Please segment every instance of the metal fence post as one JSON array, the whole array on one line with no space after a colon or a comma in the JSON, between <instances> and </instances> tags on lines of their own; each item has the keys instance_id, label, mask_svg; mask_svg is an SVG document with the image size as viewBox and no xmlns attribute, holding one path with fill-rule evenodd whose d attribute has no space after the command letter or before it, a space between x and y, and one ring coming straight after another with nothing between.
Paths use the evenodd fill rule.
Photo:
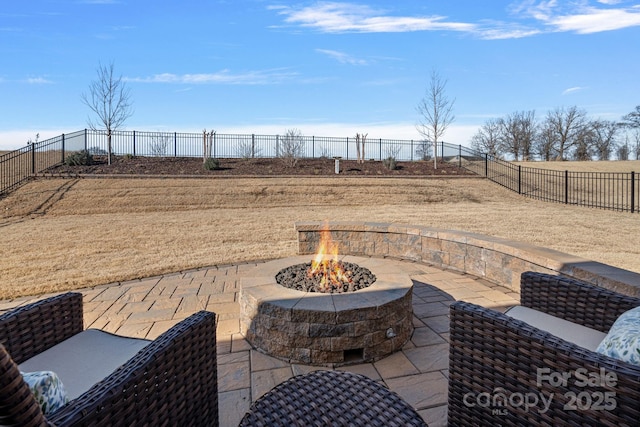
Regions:
<instances>
[{"instance_id":1,"label":"metal fence post","mask_svg":"<svg viewBox=\"0 0 640 427\"><path fill-rule=\"evenodd\" d=\"M521 169L521 165L518 165L518 194L522 194L522 185L521 187L522 180Z\"/></svg>"},{"instance_id":2,"label":"metal fence post","mask_svg":"<svg viewBox=\"0 0 640 427\"><path fill-rule=\"evenodd\" d=\"M488 177L488 153L485 153L485 177Z\"/></svg>"},{"instance_id":3,"label":"metal fence post","mask_svg":"<svg viewBox=\"0 0 640 427\"><path fill-rule=\"evenodd\" d=\"M312 158L316 159L315 158L315 136L312 136Z\"/></svg>"},{"instance_id":4,"label":"metal fence post","mask_svg":"<svg viewBox=\"0 0 640 427\"><path fill-rule=\"evenodd\" d=\"M346 137L346 154L345 159L349 159L349 137Z\"/></svg>"},{"instance_id":5,"label":"metal fence post","mask_svg":"<svg viewBox=\"0 0 640 427\"><path fill-rule=\"evenodd\" d=\"M135 158L136 154L136 132L134 129L133 134L133 154L132 154Z\"/></svg>"},{"instance_id":6,"label":"metal fence post","mask_svg":"<svg viewBox=\"0 0 640 427\"><path fill-rule=\"evenodd\" d=\"M382 140L380 137L379 142L379 155L381 161L382 159ZM363 159L364 161L364 158Z\"/></svg>"},{"instance_id":7,"label":"metal fence post","mask_svg":"<svg viewBox=\"0 0 640 427\"><path fill-rule=\"evenodd\" d=\"M413 158L413 142L415 141L411 140L410 143L410 148L411 152L410 157L411 161L415 160Z\"/></svg>"},{"instance_id":8,"label":"metal fence post","mask_svg":"<svg viewBox=\"0 0 640 427\"><path fill-rule=\"evenodd\" d=\"M461 158L462 156L462 146L460 145L457 147L459 148L458 152L458 156L459 162L458 167L461 168L462 166Z\"/></svg>"},{"instance_id":9,"label":"metal fence post","mask_svg":"<svg viewBox=\"0 0 640 427\"><path fill-rule=\"evenodd\" d=\"M85 127L84 132L84 150L86 151L88 150L87 143L87 130Z\"/></svg>"},{"instance_id":10,"label":"metal fence post","mask_svg":"<svg viewBox=\"0 0 640 427\"><path fill-rule=\"evenodd\" d=\"M635 213L635 173L633 170L631 173L631 187L630 185L631 191L631 213Z\"/></svg>"},{"instance_id":11,"label":"metal fence post","mask_svg":"<svg viewBox=\"0 0 640 427\"><path fill-rule=\"evenodd\" d=\"M569 186L568 181L569 179L568 170L565 170L564 173L565 180L564 203L567 204L568 204L568 196Z\"/></svg>"},{"instance_id":12,"label":"metal fence post","mask_svg":"<svg viewBox=\"0 0 640 427\"><path fill-rule=\"evenodd\" d=\"M35 143L32 143L31 146L31 169L32 169L31 173L34 174L35 174Z\"/></svg>"},{"instance_id":13,"label":"metal fence post","mask_svg":"<svg viewBox=\"0 0 640 427\"><path fill-rule=\"evenodd\" d=\"M62 138L61 143L61 163L64 163L65 157L65 134L63 133L61 137Z\"/></svg>"},{"instance_id":14,"label":"metal fence post","mask_svg":"<svg viewBox=\"0 0 640 427\"><path fill-rule=\"evenodd\" d=\"M177 132L174 132L174 157L177 157Z\"/></svg>"},{"instance_id":15,"label":"metal fence post","mask_svg":"<svg viewBox=\"0 0 640 427\"><path fill-rule=\"evenodd\" d=\"M255 156L255 134L252 134L252 138L251 153L251 157L254 158Z\"/></svg>"}]
</instances>

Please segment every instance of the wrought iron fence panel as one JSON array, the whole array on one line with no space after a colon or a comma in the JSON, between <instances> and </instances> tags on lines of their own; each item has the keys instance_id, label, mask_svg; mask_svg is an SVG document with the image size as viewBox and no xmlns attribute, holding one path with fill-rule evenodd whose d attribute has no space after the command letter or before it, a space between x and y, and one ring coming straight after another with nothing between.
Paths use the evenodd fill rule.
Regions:
<instances>
[{"instance_id":1,"label":"wrought iron fence panel","mask_svg":"<svg viewBox=\"0 0 640 427\"><path fill-rule=\"evenodd\" d=\"M636 173L576 172L549 170L517 165L462 146L439 142L435 151L432 142L421 140L366 139L359 147L354 137L299 136L299 141L291 141L291 135L230 134L207 133L116 131L111 134L111 150L114 155L150 156L159 157L270 158L293 154L303 158L328 158L339 157L346 160L355 160L359 153L364 160L382 160L392 156L399 161L433 160L433 156L437 155L437 162L456 165L524 196L545 201L621 211L640 212L640 175ZM34 175L64 162L68 154L85 149L92 155L107 155L109 147L109 138L106 132L86 129L46 140L0 155L0 196L16 188Z\"/></svg>"}]
</instances>

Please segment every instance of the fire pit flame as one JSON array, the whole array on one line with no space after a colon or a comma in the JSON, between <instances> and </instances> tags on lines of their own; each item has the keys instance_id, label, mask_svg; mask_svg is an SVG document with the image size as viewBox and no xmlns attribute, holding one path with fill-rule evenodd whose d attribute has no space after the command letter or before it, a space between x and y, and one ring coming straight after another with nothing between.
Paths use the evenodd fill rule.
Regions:
<instances>
[{"instance_id":1,"label":"fire pit flame","mask_svg":"<svg viewBox=\"0 0 640 427\"><path fill-rule=\"evenodd\" d=\"M320 283L319 287L323 292L327 292L333 287L340 287L351 282L338 255L338 245L332 241L327 225L321 232L319 248L314 258L311 263L311 267L308 273L309 277L320 276Z\"/></svg>"}]
</instances>

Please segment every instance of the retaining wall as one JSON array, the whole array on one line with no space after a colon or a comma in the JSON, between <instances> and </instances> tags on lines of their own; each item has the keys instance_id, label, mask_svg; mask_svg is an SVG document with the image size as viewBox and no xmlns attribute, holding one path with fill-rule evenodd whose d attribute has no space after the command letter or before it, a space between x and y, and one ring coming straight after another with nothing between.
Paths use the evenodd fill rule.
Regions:
<instances>
[{"instance_id":1,"label":"retaining wall","mask_svg":"<svg viewBox=\"0 0 640 427\"><path fill-rule=\"evenodd\" d=\"M362 222L296 222L295 227L298 234L299 254L312 254L316 252L322 228L328 227L334 242L338 243L340 254L380 257L388 257L425 263L474 275L519 292L520 274L525 271L533 271L572 277L631 296L640 296L640 274L561 252L524 243L474 233L403 224Z\"/></svg>"}]
</instances>

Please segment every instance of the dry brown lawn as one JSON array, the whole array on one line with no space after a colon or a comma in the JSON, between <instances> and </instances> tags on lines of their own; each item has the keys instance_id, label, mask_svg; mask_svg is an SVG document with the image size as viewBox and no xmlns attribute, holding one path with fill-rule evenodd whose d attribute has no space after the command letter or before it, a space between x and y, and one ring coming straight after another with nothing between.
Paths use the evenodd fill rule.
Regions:
<instances>
[{"instance_id":1,"label":"dry brown lawn","mask_svg":"<svg viewBox=\"0 0 640 427\"><path fill-rule=\"evenodd\" d=\"M556 161L546 162L542 161L522 162L512 162L515 164L528 167L556 170L562 171L567 170L571 172L635 172L640 173L640 160L630 160L628 161L570 161L560 162Z\"/></svg>"},{"instance_id":2,"label":"dry brown lawn","mask_svg":"<svg viewBox=\"0 0 640 427\"><path fill-rule=\"evenodd\" d=\"M412 224L476 232L539 245L640 272L640 219L639 215L553 204L527 199L483 179L344 178L323 178L115 179L45 179L31 182L0 201L0 278L0 298L73 289L201 267L296 255L297 237L293 227L295 221L360 220Z\"/></svg>"}]
</instances>

